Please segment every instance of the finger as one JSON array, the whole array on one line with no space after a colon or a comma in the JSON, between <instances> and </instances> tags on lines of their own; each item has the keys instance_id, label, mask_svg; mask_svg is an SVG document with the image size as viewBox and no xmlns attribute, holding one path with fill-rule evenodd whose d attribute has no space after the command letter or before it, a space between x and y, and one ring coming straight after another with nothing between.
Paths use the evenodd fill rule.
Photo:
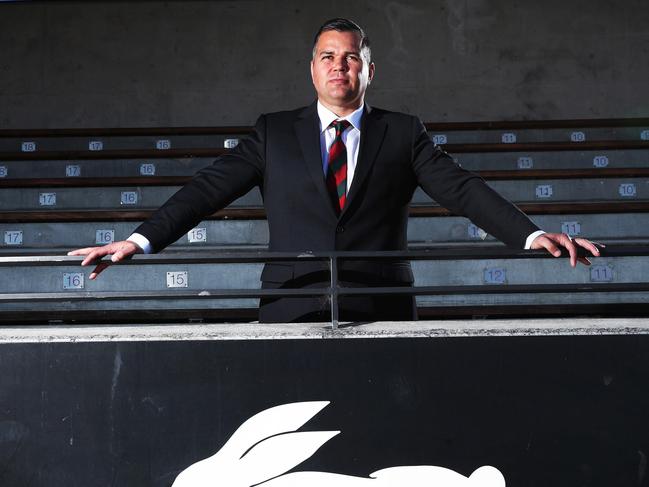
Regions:
<instances>
[{"instance_id":1,"label":"finger","mask_svg":"<svg viewBox=\"0 0 649 487\"><path fill-rule=\"evenodd\" d=\"M96 247L88 247L86 248L76 249L68 252L67 255L70 256L86 255L92 251L96 249Z\"/></svg>"},{"instance_id":2,"label":"finger","mask_svg":"<svg viewBox=\"0 0 649 487\"><path fill-rule=\"evenodd\" d=\"M89 278L90 280L94 280L102 271L106 269L109 265L108 263L102 262L96 266L94 270L90 273Z\"/></svg>"},{"instance_id":3,"label":"finger","mask_svg":"<svg viewBox=\"0 0 649 487\"><path fill-rule=\"evenodd\" d=\"M591 261L586 257L578 257L577 261L583 264L588 266L591 265Z\"/></svg>"},{"instance_id":4,"label":"finger","mask_svg":"<svg viewBox=\"0 0 649 487\"><path fill-rule=\"evenodd\" d=\"M591 252L591 254L595 256L599 256L600 252L597 246L602 244L596 244L586 239L582 239L580 238L574 240L578 245L586 249Z\"/></svg>"},{"instance_id":5,"label":"finger","mask_svg":"<svg viewBox=\"0 0 649 487\"><path fill-rule=\"evenodd\" d=\"M124 259L127 255L127 253L126 252L122 250L118 250L112 255L111 260L113 262L118 262Z\"/></svg>"},{"instance_id":6,"label":"finger","mask_svg":"<svg viewBox=\"0 0 649 487\"><path fill-rule=\"evenodd\" d=\"M560 257L561 253L560 249L555 245L553 241L548 238L544 238L539 240L539 244L555 257Z\"/></svg>"},{"instance_id":7,"label":"finger","mask_svg":"<svg viewBox=\"0 0 649 487\"><path fill-rule=\"evenodd\" d=\"M85 257L81 264L83 266L91 264L99 260L106 255L111 254L111 250L106 247L97 247Z\"/></svg>"},{"instance_id":8,"label":"finger","mask_svg":"<svg viewBox=\"0 0 649 487\"><path fill-rule=\"evenodd\" d=\"M81 264L82 266L86 266L93 263L99 258L101 257L101 254L97 251L99 250L95 248L95 249L88 253L83 260Z\"/></svg>"},{"instance_id":9,"label":"finger","mask_svg":"<svg viewBox=\"0 0 649 487\"><path fill-rule=\"evenodd\" d=\"M568 251L570 258L570 264L572 267L576 267L578 257L577 254L577 250L575 245L571 237L566 234L562 234L561 243L566 249Z\"/></svg>"},{"instance_id":10,"label":"finger","mask_svg":"<svg viewBox=\"0 0 649 487\"><path fill-rule=\"evenodd\" d=\"M125 259L130 257L136 253L139 247L132 245L125 245L115 251L111 259L114 262L118 262Z\"/></svg>"}]
</instances>

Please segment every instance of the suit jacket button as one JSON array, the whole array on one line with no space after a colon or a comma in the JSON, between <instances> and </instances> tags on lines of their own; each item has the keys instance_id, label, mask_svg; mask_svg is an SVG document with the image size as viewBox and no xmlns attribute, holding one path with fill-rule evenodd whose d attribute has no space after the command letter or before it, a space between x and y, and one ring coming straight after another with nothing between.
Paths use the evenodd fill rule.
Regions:
<instances>
[{"instance_id":1,"label":"suit jacket button","mask_svg":"<svg viewBox=\"0 0 649 487\"><path fill-rule=\"evenodd\" d=\"M342 226L338 226L336 229L336 233L343 233L345 230L346 229Z\"/></svg>"}]
</instances>

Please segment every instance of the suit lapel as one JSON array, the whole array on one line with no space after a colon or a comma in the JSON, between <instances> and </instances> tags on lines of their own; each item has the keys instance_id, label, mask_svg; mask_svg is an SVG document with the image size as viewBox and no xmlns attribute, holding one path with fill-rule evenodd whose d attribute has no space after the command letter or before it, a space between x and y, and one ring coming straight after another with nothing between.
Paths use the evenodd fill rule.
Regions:
<instances>
[{"instance_id":1,"label":"suit lapel","mask_svg":"<svg viewBox=\"0 0 649 487\"><path fill-rule=\"evenodd\" d=\"M361 124L361 133L359 153L356 168L351 187L349 190L346 203L341 214L341 218L353 202L354 199L368 175L381 147L387 127L386 123L380 119L376 112L370 106L366 104L365 112Z\"/></svg>"},{"instance_id":2,"label":"suit lapel","mask_svg":"<svg viewBox=\"0 0 649 487\"><path fill-rule=\"evenodd\" d=\"M320 142L320 125L315 102L302 112L294 124L295 130L305 162L306 167L316 186L323 202L331 211L335 216L335 211L332 205L330 197L327 190L323 170L323 166Z\"/></svg>"}]
</instances>

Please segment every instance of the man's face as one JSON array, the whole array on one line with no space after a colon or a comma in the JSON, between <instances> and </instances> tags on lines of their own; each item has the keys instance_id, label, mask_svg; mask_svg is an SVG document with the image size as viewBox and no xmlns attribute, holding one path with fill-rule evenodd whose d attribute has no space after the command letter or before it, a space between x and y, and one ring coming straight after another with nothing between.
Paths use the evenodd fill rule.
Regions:
<instances>
[{"instance_id":1,"label":"man's face","mask_svg":"<svg viewBox=\"0 0 649 487\"><path fill-rule=\"evenodd\" d=\"M319 38L315 50L315 55L311 63L311 73L314 86L321 103L338 115L344 115L360 107L363 102L365 91L374 74L374 63L367 63L360 51L360 34L353 32L341 32L330 30L322 33Z\"/></svg>"}]
</instances>

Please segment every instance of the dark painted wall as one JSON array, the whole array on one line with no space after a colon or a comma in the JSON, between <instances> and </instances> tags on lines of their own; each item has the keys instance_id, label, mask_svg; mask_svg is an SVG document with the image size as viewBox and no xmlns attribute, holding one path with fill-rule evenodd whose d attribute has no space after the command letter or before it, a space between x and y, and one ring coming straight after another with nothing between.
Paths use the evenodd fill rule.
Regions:
<instances>
[{"instance_id":1,"label":"dark painted wall","mask_svg":"<svg viewBox=\"0 0 649 487\"><path fill-rule=\"evenodd\" d=\"M377 1L373 0L314 2L291 0L247 0L241 1L51 2L0 3L0 128L89 127L252 124L259 113L308 104L313 97L308 70L313 33L324 19L346 15L363 24L373 40L377 74L367 99L376 105L417 114L426 121L448 121L649 116L645 85L649 75L649 3L644 0L577 0L567 1L447 0Z\"/></svg>"},{"instance_id":2,"label":"dark painted wall","mask_svg":"<svg viewBox=\"0 0 649 487\"><path fill-rule=\"evenodd\" d=\"M218 450L240 424L259 411L278 404L310 400L330 400L331 404L304 426L303 430L342 430L297 470L313 469L364 476L383 467L424 464L445 466L466 475L486 463L501 469L509 486L647 486L646 457L649 450L649 336L568 337L312 340L42 344L2 344L0 354L0 485L14 487L169 486L179 471Z\"/></svg>"}]
</instances>

